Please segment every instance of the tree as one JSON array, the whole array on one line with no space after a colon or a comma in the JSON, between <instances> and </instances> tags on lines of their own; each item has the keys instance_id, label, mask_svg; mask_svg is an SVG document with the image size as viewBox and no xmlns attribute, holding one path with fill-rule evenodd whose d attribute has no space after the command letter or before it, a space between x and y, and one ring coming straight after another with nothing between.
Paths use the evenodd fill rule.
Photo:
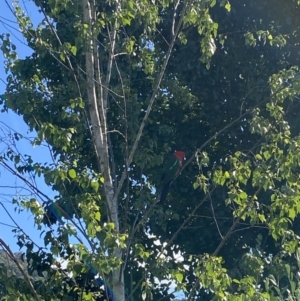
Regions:
<instances>
[{"instance_id":1,"label":"tree","mask_svg":"<svg viewBox=\"0 0 300 301\"><path fill-rule=\"evenodd\" d=\"M7 59L7 91L3 97L4 111L10 109L21 115L32 131L38 133L32 144L48 143L54 160L44 165L22 156L10 145L0 164L21 178L36 195L20 204L33 212L38 229L44 229L45 248L34 249L33 243L20 229L16 230L19 246L24 247L30 272L36 271L45 278L33 285L35 292L19 291L44 300L71 299L76 300L108 297L112 300L172 299L169 289L171 283L186 293L188 299L261 300L297 298L298 215L299 211L298 173L299 131L297 124L299 77L294 49L298 35L298 4L291 0L282 7L279 1L220 1L217 6L215 1L134 1L73 1L35 1L45 18L39 27L35 29L19 6L15 6L16 19L34 54L22 60L18 59L15 48L6 36L2 35L2 49ZM160 181L164 156L178 149L185 151L188 157L164 204L157 204L159 196L155 189ZM25 177L28 173L43 176L46 183L58 193L53 201ZM294 31L287 35L285 19L277 18L284 10ZM70 243L71 237L77 237L78 243ZM61 267L61 259L67 267Z\"/></svg>"}]
</instances>

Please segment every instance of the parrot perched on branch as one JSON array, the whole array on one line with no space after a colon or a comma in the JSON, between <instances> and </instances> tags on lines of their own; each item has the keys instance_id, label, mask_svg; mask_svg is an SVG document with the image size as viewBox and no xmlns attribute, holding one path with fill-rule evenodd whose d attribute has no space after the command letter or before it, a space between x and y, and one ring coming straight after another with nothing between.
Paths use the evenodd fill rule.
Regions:
<instances>
[{"instance_id":1,"label":"parrot perched on branch","mask_svg":"<svg viewBox=\"0 0 300 301\"><path fill-rule=\"evenodd\" d=\"M164 169L161 180L162 182L162 188L160 196L160 201L161 203L165 201L169 190L170 185L173 180L178 174L179 173L182 166L182 163L185 157L185 153L182 151L176 151L166 159L164 163Z\"/></svg>"}]
</instances>

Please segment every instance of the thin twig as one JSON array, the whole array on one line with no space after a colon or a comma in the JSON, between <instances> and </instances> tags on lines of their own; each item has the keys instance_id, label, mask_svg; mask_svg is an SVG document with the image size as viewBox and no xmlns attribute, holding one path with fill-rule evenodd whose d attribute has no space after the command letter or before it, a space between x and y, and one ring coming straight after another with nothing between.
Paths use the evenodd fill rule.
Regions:
<instances>
[{"instance_id":1,"label":"thin twig","mask_svg":"<svg viewBox=\"0 0 300 301\"><path fill-rule=\"evenodd\" d=\"M218 225L218 223L216 219L212 200L210 193L209 192L210 203L211 207L214 220L219 234L221 238L222 240L223 238L223 236Z\"/></svg>"},{"instance_id":2,"label":"thin twig","mask_svg":"<svg viewBox=\"0 0 300 301\"><path fill-rule=\"evenodd\" d=\"M117 18L116 18L113 25L112 32L110 32L108 25L106 26L108 35L110 41L110 45L108 61L107 66L107 71L105 83L105 86L108 87L111 79L112 67L114 59L114 54L116 42L116 36L118 24L118 22ZM108 90L106 89L104 89L104 94L103 96L104 104L103 104L105 109L107 108L108 96ZM117 10L118 12L118 7Z\"/></svg>"},{"instance_id":3,"label":"thin twig","mask_svg":"<svg viewBox=\"0 0 300 301\"><path fill-rule=\"evenodd\" d=\"M140 287L141 284L144 279L144 277L141 277L139 281L138 281L136 285L130 293L125 300L128 301L126 300L131 300L131 298L136 290Z\"/></svg>"},{"instance_id":4,"label":"thin twig","mask_svg":"<svg viewBox=\"0 0 300 301\"><path fill-rule=\"evenodd\" d=\"M198 277L195 283L192 288L192 290L191 290L189 295L187 301L191 301L195 294L196 290L198 287L200 283L200 279Z\"/></svg>"},{"instance_id":5,"label":"thin twig","mask_svg":"<svg viewBox=\"0 0 300 301\"><path fill-rule=\"evenodd\" d=\"M239 216L228 231L225 236L220 243L216 249L213 253L212 256L217 256L217 255L230 236L235 229L237 225L246 211L248 210L248 206L245 206L245 207L242 211ZM250 201L250 203L252 203L254 199L260 192L262 188L263 187L259 187L252 197Z\"/></svg>"},{"instance_id":6,"label":"thin twig","mask_svg":"<svg viewBox=\"0 0 300 301\"><path fill-rule=\"evenodd\" d=\"M126 138L124 134L123 134L118 130L114 130L116 129L105 132L108 134L109 133L115 133L113 132L120 134L126 141Z\"/></svg>"},{"instance_id":7,"label":"thin twig","mask_svg":"<svg viewBox=\"0 0 300 301\"><path fill-rule=\"evenodd\" d=\"M194 214L203 204L209 197L209 193L206 194L206 195L199 203L194 209L191 214L189 214L188 218L187 218L173 235L166 245L165 245L159 253L156 258L158 259L163 253L166 248L170 246L179 233L193 216L194 216ZM215 187L211 189L210 193L211 193L217 188Z\"/></svg>"},{"instance_id":8,"label":"thin twig","mask_svg":"<svg viewBox=\"0 0 300 301\"><path fill-rule=\"evenodd\" d=\"M129 252L130 254L129 250L133 239L133 235L130 235L130 236L127 241L127 244L126 253L123 265L123 273L125 270L126 266L129 256ZM137 214L132 227L134 229L138 219L139 215L139 213L137 213Z\"/></svg>"},{"instance_id":9,"label":"thin twig","mask_svg":"<svg viewBox=\"0 0 300 301\"><path fill-rule=\"evenodd\" d=\"M12 216L4 205L0 202L1 207L2 206L6 213L14 224L15 224L15 227L13 227L17 229L25 235L26 239L30 240L38 249L42 250L43 248L38 245L31 239L29 235L26 234L26 233L19 225Z\"/></svg>"},{"instance_id":10,"label":"thin twig","mask_svg":"<svg viewBox=\"0 0 300 301\"><path fill-rule=\"evenodd\" d=\"M180 4L180 0L178 0L174 7L174 11L172 23L172 36L175 36L175 26L177 11L178 5Z\"/></svg>"}]
</instances>

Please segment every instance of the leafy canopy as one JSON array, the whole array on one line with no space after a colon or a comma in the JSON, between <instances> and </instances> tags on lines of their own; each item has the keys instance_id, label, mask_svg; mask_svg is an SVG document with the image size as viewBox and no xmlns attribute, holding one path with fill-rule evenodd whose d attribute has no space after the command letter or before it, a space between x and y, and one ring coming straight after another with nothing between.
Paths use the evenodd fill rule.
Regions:
<instances>
[{"instance_id":1,"label":"leafy canopy","mask_svg":"<svg viewBox=\"0 0 300 301\"><path fill-rule=\"evenodd\" d=\"M30 279L23 275L22 285L16 286L4 272L1 276L7 288L2 294L5 301L17 297L23 300L102 300L106 297L115 300L173 300L176 292L183 292L188 300L297 300L299 292L299 214L300 210L299 177L299 97L300 78L298 69L299 3L291 0L217 1L82 1L34 1L45 18L36 29L19 4L14 7L16 18L32 54L24 59L17 58L18 51L5 33L1 37L1 48L6 58L6 67L8 72L6 93L2 97L3 111L12 110L23 117L30 130L37 134L32 143L35 147L46 143L51 150L54 162L34 162L30 156L23 156L14 145L16 140L24 138L17 133L0 158L1 165L17 175L33 191L30 199L14 198L15 206L30 210L35 217L36 226L44 238L44 246L37 246L24 231L16 226L14 232L27 260L29 273L36 271L41 278ZM185 151L188 156L181 173L172 184L167 202L157 205L164 157L176 149ZM27 175L44 177L45 182L57 194L52 200L29 180ZM3 241L2 247L9 252Z\"/></svg>"}]
</instances>

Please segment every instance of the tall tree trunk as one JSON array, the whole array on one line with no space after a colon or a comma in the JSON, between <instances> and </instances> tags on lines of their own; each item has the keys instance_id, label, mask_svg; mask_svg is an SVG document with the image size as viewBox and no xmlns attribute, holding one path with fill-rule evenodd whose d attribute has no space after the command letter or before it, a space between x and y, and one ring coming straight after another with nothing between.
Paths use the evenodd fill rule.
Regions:
<instances>
[{"instance_id":1,"label":"tall tree trunk","mask_svg":"<svg viewBox=\"0 0 300 301\"><path fill-rule=\"evenodd\" d=\"M105 89L103 88L101 75L99 65L99 57L96 39L93 32L93 23L97 18L96 5L95 0L83 0L84 16L84 23L88 25L88 32L86 42L86 70L87 90L89 110L90 117L93 130L93 137L96 148L97 156L100 169L104 177L104 189L108 211L109 220L114 223L117 235L119 232L118 205L117 198L114 198L114 192L110 168L109 161L109 153L108 148L106 111L107 107L107 100L108 94L105 90L109 84L112 65L114 43L111 44L108 67L108 73L106 77ZM124 287L124 277L121 267L113 271L112 284L115 297L120 301L125 300ZM114 253L114 257L121 258L122 256L122 250L118 247ZM115 34L116 26L113 27L111 35L113 42L115 39Z\"/></svg>"}]
</instances>

